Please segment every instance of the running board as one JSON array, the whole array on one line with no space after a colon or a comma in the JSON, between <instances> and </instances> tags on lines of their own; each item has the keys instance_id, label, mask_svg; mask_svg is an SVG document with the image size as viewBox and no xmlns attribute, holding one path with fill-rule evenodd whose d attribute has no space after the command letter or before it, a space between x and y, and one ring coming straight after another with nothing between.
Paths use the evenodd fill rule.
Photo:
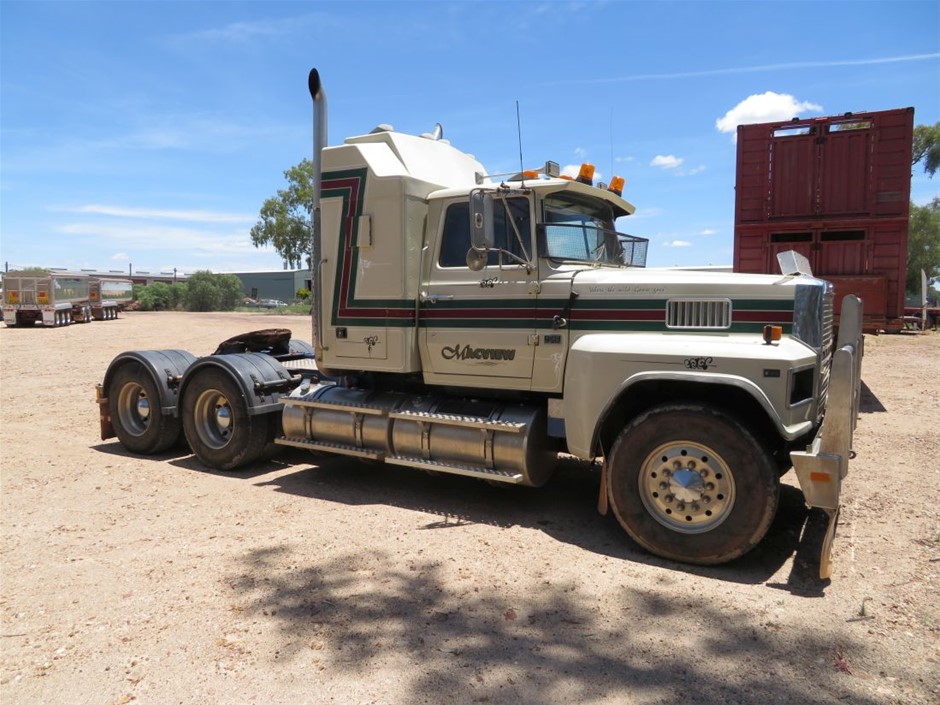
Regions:
<instances>
[{"instance_id":1,"label":"running board","mask_svg":"<svg viewBox=\"0 0 940 705\"><path fill-rule=\"evenodd\" d=\"M312 451L321 451L381 461L386 457L383 452L349 445L327 442L319 442L311 441L301 438L289 438L285 437L275 439L275 444L300 448Z\"/></svg>"},{"instance_id":2,"label":"running board","mask_svg":"<svg viewBox=\"0 0 940 705\"><path fill-rule=\"evenodd\" d=\"M385 458L385 463L411 467L423 470L467 476L487 480L515 484L523 482L523 474L492 469L479 466L455 464L415 457L401 456L389 456Z\"/></svg>"}]
</instances>

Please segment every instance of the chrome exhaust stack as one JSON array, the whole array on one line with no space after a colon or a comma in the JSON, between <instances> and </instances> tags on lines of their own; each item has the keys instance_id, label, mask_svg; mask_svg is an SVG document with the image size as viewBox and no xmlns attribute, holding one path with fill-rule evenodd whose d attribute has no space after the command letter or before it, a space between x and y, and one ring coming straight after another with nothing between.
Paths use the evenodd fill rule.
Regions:
<instances>
[{"instance_id":1,"label":"chrome exhaust stack","mask_svg":"<svg viewBox=\"0 0 940 705\"><path fill-rule=\"evenodd\" d=\"M308 89L313 102L313 153L314 165L312 215L312 251L311 255L313 300L312 315L312 343L318 360L322 359L320 343L322 336L320 332L321 272L323 262L321 258L321 212L320 208L322 175L322 152L328 144L327 101L317 68L312 68L308 76Z\"/></svg>"}]
</instances>

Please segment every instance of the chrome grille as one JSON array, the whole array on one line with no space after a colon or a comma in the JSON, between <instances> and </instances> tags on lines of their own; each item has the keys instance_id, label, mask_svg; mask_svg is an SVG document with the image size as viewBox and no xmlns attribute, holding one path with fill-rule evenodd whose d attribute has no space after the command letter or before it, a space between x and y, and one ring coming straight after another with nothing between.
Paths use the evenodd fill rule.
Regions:
<instances>
[{"instance_id":1,"label":"chrome grille","mask_svg":"<svg viewBox=\"0 0 940 705\"><path fill-rule=\"evenodd\" d=\"M731 324L731 303L730 299L712 300L690 299L674 299L667 302L667 313L666 322L668 328L685 329L728 329Z\"/></svg>"},{"instance_id":2,"label":"chrome grille","mask_svg":"<svg viewBox=\"0 0 940 705\"><path fill-rule=\"evenodd\" d=\"M817 419L822 417L825 410L828 398L828 393L833 352L834 296L832 287L828 287L823 297L821 311L822 333L822 347L820 352L819 385L817 413Z\"/></svg>"}]
</instances>

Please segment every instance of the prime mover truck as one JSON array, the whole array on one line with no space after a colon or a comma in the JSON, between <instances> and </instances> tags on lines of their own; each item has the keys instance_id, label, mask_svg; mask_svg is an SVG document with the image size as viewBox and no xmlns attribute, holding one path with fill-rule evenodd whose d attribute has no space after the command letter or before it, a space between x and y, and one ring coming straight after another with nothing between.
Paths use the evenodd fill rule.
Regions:
<instances>
[{"instance_id":1,"label":"prime mover truck","mask_svg":"<svg viewBox=\"0 0 940 705\"><path fill-rule=\"evenodd\" d=\"M839 341L834 341L832 285L810 276L800 258L791 256L778 276L645 269L645 240L616 231L615 223L636 210L621 196L622 180L595 185L588 166L577 179L560 177L555 164L516 174L488 175L480 162L444 141L441 128L417 137L384 126L329 147L326 136L326 101L319 74L313 69L308 82L314 105L313 306L312 346L279 328L235 336L204 357L179 349L123 352L111 362L98 389L102 440L114 437L136 454L160 453L183 436L197 459L211 469L232 470L251 463L279 445L535 488L548 482L560 451L600 465L598 509L611 512L635 542L656 555L696 564L716 564L741 556L760 541L776 514L780 475L794 464L808 505L826 510L830 525L819 566L828 576L830 550L857 412L862 347L860 302L853 296L843 302Z\"/></svg>"},{"instance_id":2,"label":"prime mover truck","mask_svg":"<svg viewBox=\"0 0 940 705\"><path fill-rule=\"evenodd\" d=\"M132 283L125 279L95 277L84 273L70 272L9 271L3 275L3 321L9 327L32 325L40 321L44 326L56 327L96 320L111 320L117 318L121 307L132 300Z\"/></svg>"}]
</instances>

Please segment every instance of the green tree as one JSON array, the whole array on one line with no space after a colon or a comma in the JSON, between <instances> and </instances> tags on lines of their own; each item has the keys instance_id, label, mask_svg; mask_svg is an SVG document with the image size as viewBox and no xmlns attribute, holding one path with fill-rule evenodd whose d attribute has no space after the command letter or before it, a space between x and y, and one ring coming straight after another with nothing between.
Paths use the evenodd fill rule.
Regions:
<instances>
[{"instance_id":1,"label":"green tree","mask_svg":"<svg viewBox=\"0 0 940 705\"><path fill-rule=\"evenodd\" d=\"M306 288L299 288L295 293L296 298L302 301L307 301L311 295L311 291Z\"/></svg>"},{"instance_id":2,"label":"green tree","mask_svg":"<svg viewBox=\"0 0 940 705\"><path fill-rule=\"evenodd\" d=\"M311 214L313 198L313 188L314 166L312 160L304 159L298 164L285 171L284 176L288 184L287 188L278 190L276 195L266 200L261 208L258 221L252 228L250 233L253 244L258 247L270 244L291 267L299 269L303 261L310 267L311 249Z\"/></svg>"},{"instance_id":3,"label":"green tree","mask_svg":"<svg viewBox=\"0 0 940 705\"><path fill-rule=\"evenodd\" d=\"M141 309L145 311L159 311L171 309L171 293L170 288L167 284L160 282L154 282L150 284L141 286L136 291L136 297Z\"/></svg>"},{"instance_id":4,"label":"green tree","mask_svg":"<svg viewBox=\"0 0 940 705\"><path fill-rule=\"evenodd\" d=\"M169 307L173 310L177 310L183 307L186 294L186 283L178 282L169 286Z\"/></svg>"},{"instance_id":5,"label":"green tree","mask_svg":"<svg viewBox=\"0 0 940 705\"><path fill-rule=\"evenodd\" d=\"M925 172L932 177L940 166L940 121L932 126L926 125L919 125L914 128L912 159L912 165L922 161Z\"/></svg>"},{"instance_id":6,"label":"green tree","mask_svg":"<svg viewBox=\"0 0 940 705\"><path fill-rule=\"evenodd\" d=\"M236 275L228 274L215 274L207 270L201 270L190 275L186 284L185 295L185 308L190 311L206 311L233 310L242 297L242 284Z\"/></svg>"},{"instance_id":7,"label":"green tree","mask_svg":"<svg viewBox=\"0 0 940 705\"><path fill-rule=\"evenodd\" d=\"M925 271L929 281L940 277L940 198L935 198L927 206L911 205L909 226L906 289L908 293L919 295L921 288L921 270Z\"/></svg>"}]
</instances>

